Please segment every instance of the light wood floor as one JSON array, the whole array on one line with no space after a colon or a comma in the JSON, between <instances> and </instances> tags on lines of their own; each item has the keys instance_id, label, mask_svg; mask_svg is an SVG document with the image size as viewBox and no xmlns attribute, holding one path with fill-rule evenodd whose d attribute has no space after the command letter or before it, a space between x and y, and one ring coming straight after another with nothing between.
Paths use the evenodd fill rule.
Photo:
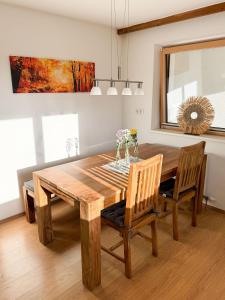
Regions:
<instances>
[{"instance_id":1,"label":"light wood floor","mask_svg":"<svg viewBox=\"0 0 225 300\"><path fill-rule=\"evenodd\" d=\"M170 215L158 224L159 240L159 258L151 256L150 244L146 241L137 236L132 240L132 249L133 277L130 281L124 275L124 265L107 254L102 252L102 286L91 292L85 289L82 284L81 277L81 265L78 211L62 203L56 203L53 208L55 239L53 243L46 248L38 242L36 223L31 225L26 222L24 216L0 225L0 300L18 299L22 300L43 299L104 299L108 300L115 299L119 300L134 299L168 300L173 299L192 300L197 299L208 300L225 299L225 215L206 209L199 218L198 227L194 228L190 226L190 215L185 212L181 213L180 220L180 232L181 240L177 242L172 240L171 236ZM102 242L106 245L112 244L120 239L116 232L108 228L102 228ZM143 229L150 234L150 226ZM122 252L122 248L117 251Z\"/></svg>"}]
</instances>

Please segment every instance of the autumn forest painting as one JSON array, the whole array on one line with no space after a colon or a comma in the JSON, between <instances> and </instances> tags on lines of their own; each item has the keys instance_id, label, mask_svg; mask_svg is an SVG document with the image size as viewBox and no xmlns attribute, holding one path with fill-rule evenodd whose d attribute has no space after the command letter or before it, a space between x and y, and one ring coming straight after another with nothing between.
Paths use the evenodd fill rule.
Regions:
<instances>
[{"instance_id":1,"label":"autumn forest painting","mask_svg":"<svg viewBox=\"0 0 225 300\"><path fill-rule=\"evenodd\" d=\"M93 80L95 77L95 64L91 62L70 61L66 60L61 60L15 56L10 56L10 62L12 81L13 93L59 93L90 92L93 84Z\"/></svg>"}]
</instances>

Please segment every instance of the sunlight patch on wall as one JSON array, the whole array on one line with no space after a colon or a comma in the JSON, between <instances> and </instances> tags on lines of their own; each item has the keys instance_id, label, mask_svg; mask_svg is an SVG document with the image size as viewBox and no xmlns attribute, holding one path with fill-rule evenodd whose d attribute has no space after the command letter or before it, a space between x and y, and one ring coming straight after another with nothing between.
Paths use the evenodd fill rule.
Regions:
<instances>
[{"instance_id":1,"label":"sunlight patch on wall","mask_svg":"<svg viewBox=\"0 0 225 300\"><path fill-rule=\"evenodd\" d=\"M171 89L167 94L167 121L171 123L177 123L177 118L179 106L190 97L193 96L197 96L198 86L198 81L194 81L185 85L175 89Z\"/></svg>"},{"instance_id":2,"label":"sunlight patch on wall","mask_svg":"<svg viewBox=\"0 0 225 300\"><path fill-rule=\"evenodd\" d=\"M67 114L63 115L59 115L47 116L42 117L43 136L44 140L44 146L45 162L49 162L54 161L73 156L79 155L79 133L78 114Z\"/></svg>"},{"instance_id":3,"label":"sunlight patch on wall","mask_svg":"<svg viewBox=\"0 0 225 300\"><path fill-rule=\"evenodd\" d=\"M184 85L184 101L188 99L188 98L193 96L197 96L198 90L198 82L196 81L194 81L188 84Z\"/></svg>"},{"instance_id":4,"label":"sunlight patch on wall","mask_svg":"<svg viewBox=\"0 0 225 300\"><path fill-rule=\"evenodd\" d=\"M167 114L168 122L175 123L177 122L178 107L182 104L182 88L178 88L168 92L167 95Z\"/></svg>"},{"instance_id":5,"label":"sunlight patch on wall","mask_svg":"<svg viewBox=\"0 0 225 300\"><path fill-rule=\"evenodd\" d=\"M17 170L32 166L36 164L35 145L34 141L33 124L32 118L26 118L24 119L2 120L0 122L0 135L1 139L0 154L0 166L1 170L0 175L0 181L1 185L0 190L0 204L19 198L19 191L17 174Z\"/></svg>"}]
</instances>

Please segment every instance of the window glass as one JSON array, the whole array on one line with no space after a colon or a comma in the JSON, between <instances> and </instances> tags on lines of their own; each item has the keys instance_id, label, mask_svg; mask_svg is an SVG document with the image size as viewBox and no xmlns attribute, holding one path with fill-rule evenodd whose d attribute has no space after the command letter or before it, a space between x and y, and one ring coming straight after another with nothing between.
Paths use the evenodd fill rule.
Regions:
<instances>
[{"instance_id":1,"label":"window glass","mask_svg":"<svg viewBox=\"0 0 225 300\"><path fill-rule=\"evenodd\" d=\"M191 96L205 96L209 99L215 110L215 118L211 127L225 128L225 47L219 47L217 48L213 48L180 52L174 53L167 56L168 62L167 64L168 68L167 72L168 76L167 81L167 122L177 124L177 119L178 109L181 103Z\"/></svg>"}]
</instances>

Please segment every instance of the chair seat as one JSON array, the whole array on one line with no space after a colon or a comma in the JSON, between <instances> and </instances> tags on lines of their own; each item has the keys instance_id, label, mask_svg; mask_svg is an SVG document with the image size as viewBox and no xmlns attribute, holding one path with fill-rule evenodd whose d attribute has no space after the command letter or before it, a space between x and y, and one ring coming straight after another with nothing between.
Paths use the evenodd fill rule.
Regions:
<instances>
[{"instance_id":1,"label":"chair seat","mask_svg":"<svg viewBox=\"0 0 225 300\"><path fill-rule=\"evenodd\" d=\"M124 222L126 205L126 200L123 200L108 207L102 210L101 215L102 218L109 221L117 226L122 227L124 226ZM146 214L153 214L158 215L158 211L157 213L154 209L152 209Z\"/></svg>"},{"instance_id":2,"label":"chair seat","mask_svg":"<svg viewBox=\"0 0 225 300\"><path fill-rule=\"evenodd\" d=\"M108 207L102 210L101 214L102 218L110 221L116 225L120 227L123 227L124 225L124 220L126 204L126 200L123 200Z\"/></svg>"},{"instance_id":3,"label":"chair seat","mask_svg":"<svg viewBox=\"0 0 225 300\"><path fill-rule=\"evenodd\" d=\"M173 178L170 179L166 181L161 183L160 186L160 195L166 198L169 197L169 198L173 198L174 187L175 183L175 179Z\"/></svg>"},{"instance_id":4,"label":"chair seat","mask_svg":"<svg viewBox=\"0 0 225 300\"><path fill-rule=\"evenodd\" d=\"M160 196L165 197L163 198L173 199L173 193L174 191L175 179L173 178L170 179L160 184ZM195 196L196 192L197 191L193 188L191 188L184 191L179 194L179 201L181 202L187 200L185 199L190 199Z\"/></svg>"},{"instance_id":5,"label":"chair seat","mask_svg":"<svg viewBox=\"0 0 225 300\"><path fill-rule=\"evenodd\" d=\"M33 180L28 181L24 182L24 185L26 188L27 189L33 192L34 192L34 185Z\"/></svg>"}]
</instances>

